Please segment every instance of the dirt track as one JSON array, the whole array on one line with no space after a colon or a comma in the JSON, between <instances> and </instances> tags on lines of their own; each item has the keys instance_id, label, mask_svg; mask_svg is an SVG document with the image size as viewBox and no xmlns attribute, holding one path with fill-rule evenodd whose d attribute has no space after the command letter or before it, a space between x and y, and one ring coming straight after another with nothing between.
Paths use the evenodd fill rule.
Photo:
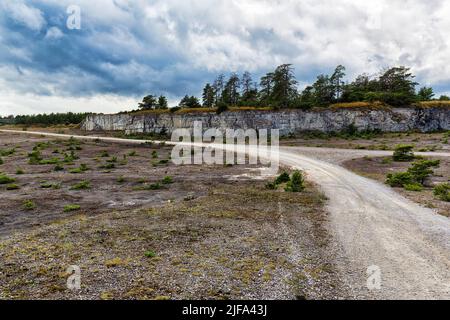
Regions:
<instances>
[{"instance_id":1,"label":"dirt track","mask_svg":"<svg viewBox=\"0 0 450 320\"><path fill-rule=\"evenodd\" d=\"M407 299L450 299L450 220L406 199L380 183L359 176L331 162L337 163L349 157L360 155L386 153L381 151L318 150L314 148L282 148L279 153L281 163L305 170L310 178L320 185L329 199L328 208L331 214L330 229L336 239L336 245L342 254L338 261L342 279L351 287L355 298ZM368 291L366 287L367 268L374 265L381 269L381 290ZM74 137L82 139L99 139L116 142L142 143L145 141L124 139L93 137ZM71 135L64 135L15 131L19 133L35 134L67 138ZM444 153L439 156L450 156Z\"/></svg>"}]
</instances>

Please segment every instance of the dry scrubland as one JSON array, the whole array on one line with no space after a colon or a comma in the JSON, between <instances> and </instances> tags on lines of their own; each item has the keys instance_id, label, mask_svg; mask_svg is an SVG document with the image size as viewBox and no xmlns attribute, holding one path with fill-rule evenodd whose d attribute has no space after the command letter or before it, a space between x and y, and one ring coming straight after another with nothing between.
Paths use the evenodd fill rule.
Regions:
<instances>
[{"instance_id":1,"label":"dry scrubland","mask_svg":"<svg viewBox=\"0 0 450 320\"><path fill-rule=\"evenodd\" d=\"M0 171L13 180L0 185L0 298L93 299L176 299L189 298L216 299L241 298L312 299L349 297L349 290L339 280L335 265L336 252L328 231L328 216L324 209L325 199L313 184L308 181L305 191L298 193L285 192L282 187L275 190L267 189L267 179L260 179L258 168L247 166L173 166L169 160L171 147L154 144L133 145L62 140L0 133L0 149L3 153ZM306 134L281 141L285 145L383 150L393 150L399 143L416 145L414 151L434 151L449 152L448 133L419 134L415 133L330 136ZM344 166L362 175L384 182L387 174L406 170L412 162L395 162L389 157L363 157L344 162ZM439 200L433 195L431 185L449 180L449 160L441 157L441 163L423 191L417 192L396 189L407 197L446 216L450 211L449 203ZM66 267L79 264L82 272L82 290L73 292L66 288ZM70 134L83 133L75 127L58 127L28 129ZM34 165L29 163L32 151L40 151L40 160Z\"/></svg>"},{"instance_id":2,"label":"dry scrubland","mask_svg":"<svg viewBox=\"0 0 450 320\"><path fill-rule=\"evenodd\" d=\"M176 167L168 161L171 148L161 145L134 146L97 142L67 141L0 133L0 149L5 151L0 171L14 180L0 186L0 299L44 298L48 299L77 298L111 299L258 298L304 299L346 297L346 291L337 281L329 235L326 228L327 216L323 208L325 199L310 182L302 193L287 193L283 189L267 190L265 180L258 179L258 170L244 166L192 166ZM66 268L71 265L81 266L82 291L71 291L66 288ZM31 165L29 153L39 151L41 159Z\"/></svg>"}]
</instances>

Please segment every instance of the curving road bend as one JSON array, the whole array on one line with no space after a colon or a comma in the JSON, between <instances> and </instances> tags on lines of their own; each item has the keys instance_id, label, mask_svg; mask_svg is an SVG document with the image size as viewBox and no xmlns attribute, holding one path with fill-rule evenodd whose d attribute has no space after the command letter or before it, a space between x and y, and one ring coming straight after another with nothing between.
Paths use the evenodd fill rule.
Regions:
<instances>
[{"instance_id":1,"label":"curving road bend","mask_svg":"<svg viewBox=\"0 0 450 320\"><path fill-rule=\"evenodd\" d=\"M436 214L433 210L425 208L403 197L387 187L377 182L357 175L336 164L346 159L367 155L379 156L392 153L381 151L346 150L298 147L281 147L279 153L280 163L304 170L310 179L320 185L328 200L327 206L330 214L329 229L335 239L336 261L342 281L349 287L354 298L393 299L450 299L450 219ZM369 266L377 266L381 273L381 289L368 290L366 285L368 277L367 270ZM80 139L97 139L105 141L143 144L144 140L135 140L87 136L73 136ZM67 135L49 133L7 130L0 130L2 132L50 136L60 138L71 138ZM426 155L449 157L450 153L422 153Z\"/></svg>"},{"instance_id":2,"label":"curving road bend","mask_svg":"<svg viewBox=\"0 0 450 320\"><path fill-rule=\"evenodd\" d=\"M329 199L327 207L330 214L330 230L334 235L342 251L342 256L337 263L344 281L351 287L355 298L400 299L450 299L450 220L401 196L389 188L375 181L357 175L339 166L303 155L311 152L303 148L297 151L282 149L280 153L280 162L305 170L310 178L319 184ZM381 289L369 291L366 286L368 275L366 274L368 266L378 266L381 272ZM330 156L330 150L326 150L326 157ZM450 156L450 154L440 154L440 156Z\"/></svg>"}]
</instances>

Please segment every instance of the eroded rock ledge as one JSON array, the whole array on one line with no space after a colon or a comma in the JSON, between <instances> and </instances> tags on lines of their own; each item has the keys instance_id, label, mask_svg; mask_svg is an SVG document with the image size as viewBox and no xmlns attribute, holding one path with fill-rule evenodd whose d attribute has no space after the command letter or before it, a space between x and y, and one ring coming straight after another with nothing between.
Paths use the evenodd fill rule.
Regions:
<instances>
[{"instance_id":1,"label":"eroded rock ledge","mask_svg":"<svg viewBox=\"0 0 450 320\"><path fill-rule=\"evenodd\" d=\"M128 133L160 133L165 132L169 134L176 128L192 128L194 121L202 121L204 129L213 128L224 129L229 128L236 129L240 128L245 129L251 128L256 129L280 129L280 135L286 135L304 131L338 132L346 129L351 125L355 125L358 130L379 130L385 132L405 132L409 131L430 132L444 130L450 130L450 107L435 107L430 108L414 107L403 108L363 109L338 109L298 110L264 111L233 111L225 112L219 115L213 112L173 113L154 113L96 114L88 116L82 124L82 128L89 131L101 130L112 131L124 131Z\"/></svg>"}]
</instances>

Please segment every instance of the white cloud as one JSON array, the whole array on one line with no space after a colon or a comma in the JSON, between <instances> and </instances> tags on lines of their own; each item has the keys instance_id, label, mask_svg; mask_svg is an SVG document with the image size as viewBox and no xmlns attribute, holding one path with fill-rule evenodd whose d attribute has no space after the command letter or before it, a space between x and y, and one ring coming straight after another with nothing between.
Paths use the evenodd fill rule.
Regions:
<instances>
[{"instance_id":1,"label":"white cloud","mask_svg":"<svg viewBox=\"0 0 450 320\"><path fill-rule=\"evenodd\" d=\"M46 24L43 14L40 10L34 7L26 5L23 1L17 0L2 0L2 3L0 4L8 15L17 22L21 24L34 31L40 31Z\"/></svg>"},{"instance_id":2,"label":"white cloud","mask_svg":"<svg viewBox=\"0 0 450 320\"><path fill-rule=\"evenodd\" d=\"M48 29L45 36L45 39L52 40L56 40L62 38L64 35L62 31L58 28L56 27L52 27Z\"/></svg>"}]
</instances>

